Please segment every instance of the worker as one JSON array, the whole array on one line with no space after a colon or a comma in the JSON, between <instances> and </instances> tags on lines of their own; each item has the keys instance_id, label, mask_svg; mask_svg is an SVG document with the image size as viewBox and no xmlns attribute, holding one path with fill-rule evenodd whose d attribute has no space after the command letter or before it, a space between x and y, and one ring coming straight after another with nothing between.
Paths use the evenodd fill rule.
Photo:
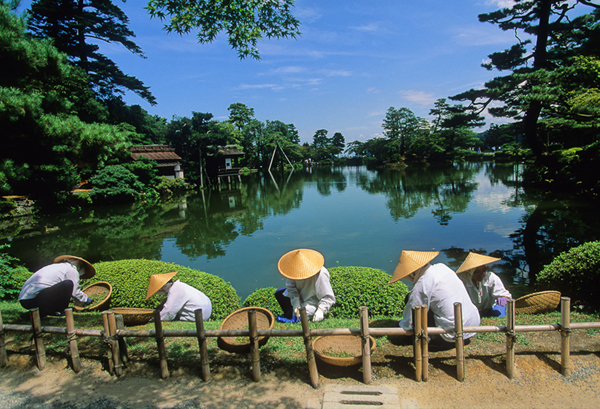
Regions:
<instances>
[{"instance_id":1,"label":"worker","mask_svg":"<svg viewBox=\"0 0 600 409\"><path fill-rule=\"evenodd\" d=\"M151 276L147 292L146 300L155 294L160 295L167 295L161 306L160 315L161 321L195 321L195 311L202 308L202 319L207 321L210 317L212 312L212 305L210 299L203 293L197 289L179 280L173 282L173 278L178 272L171 272L162 274L155 274Z\"/></svg>"},{"instance_id":2,"label":"worker","mask_svg":"<svg viewBox=\"0 0 600 409\"><path fill-rule=\"evenodd\" d=\"M304 306L308 318L315 322L322 321L336 300L330 281L330 273L324 266L324 257L317 251L309 249L296 249L283 255L278 262L278 270L286 279L286 286L277 290L275 296L284 313L282 316L277 317L278 321L285 322L299 322L299 309Z\"/></svg>"},{"instance_id":3,"label":"worker","mask_svg":"<svg viewBox=\"0 0 600 409\"><path fill-rule=\"evenodd\" d=\"M406 330L413 330L412 306L426 305L428 313L428 326L439 327L449 332L446 334L432 335L430 346L441 350L454 348L454 331L455 327L454 312L454 303L462 303L463 326L478 326L480 322L480 317L477 309L471 300L464 286L452 269L442 263L429 264L440 252L402 251L399 261L389 283L393 283L401 279L412 281L414 285L407 298L403 313L403 319L398 322L399 326ZM402 337L400 343L407 344L412 343L412 337ZM470 338L476 335L475 333L464 333L465 343L468 343Z\"/></svg>"},{"instance_id":4,"label":"worker","mask_svg":"<svg viewBox=\"0 0 600 409\"><path fill-rule=\"evenodd\" d=\"M93 300L83 292L79 285L80 279L88 279L93 277L96 272L94 267L87 261L79 257L67 255L62 255L55 258L53 264L48 265L36 271L23 285L19 295L19 302L26 309L38 308L41 317L65 317L64 310L68 308L69 303L72 297L75 305L83 307L91 304Z\"/></svg>"},{"instance_id":5,"label":"worker","mask_svg":"<svg viewBox=\"0 0 600 409\"><path fill-rule=\"evenodd\" d=\"M479 311L482 317L505 317L507 301L512 297L510 292L506 289L501 279L488 268L488 264L501 260L497 258L470 252L465 260L456 272L463 283L472 301Z\"/></svg>"}]
</instances>

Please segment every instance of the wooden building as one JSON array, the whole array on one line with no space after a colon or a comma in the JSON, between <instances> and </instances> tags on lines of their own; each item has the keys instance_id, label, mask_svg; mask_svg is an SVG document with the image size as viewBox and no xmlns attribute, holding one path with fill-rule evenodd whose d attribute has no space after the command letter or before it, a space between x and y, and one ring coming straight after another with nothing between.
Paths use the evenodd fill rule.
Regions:
<instances>
[{"instance_id":1,"label":"wooden building","mask_svg":"<svg viewBox=\"0 0 600 409\"><path fill-rule=\"evenodd\" d=\"M129 148L131 155L134 160L138 160L142 156L148 159L155 161L159 172L158 176L164 176L171 179L184 177L181 165L182 158L177 155L172 147L168 145L137 145Z\"/></svg>"},{"instance_id":2,"label":"wooden building","mask_svg":"<svg viewBox=\"0 0 600 409\"><path fill-rule=\"evenodd\" d=\"M240 171L242 168L240 162L241 158L245 155L236 145L217 146L215 151L215 147L210 147L205 157L206 159L206 172L212 183L219 185L222 182L230 183L232 178L240 180Z\"/></svg>"}]
</instances>

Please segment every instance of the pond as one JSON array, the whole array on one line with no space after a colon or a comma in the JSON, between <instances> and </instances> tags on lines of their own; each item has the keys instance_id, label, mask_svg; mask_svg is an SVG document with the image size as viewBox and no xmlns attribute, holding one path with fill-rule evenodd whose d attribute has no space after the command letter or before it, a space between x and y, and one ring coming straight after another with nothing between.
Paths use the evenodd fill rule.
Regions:
<instances>
[{"instance_id":1,"label":"pond","mask_svg":"<svg viewBox=\"0 0 600 409\"><path fill-rule=\"evenodd\" d=\"M560 252L587 241L598 240L600 235L600 213L584 204L548 199L540 194L522 189L520 181L524 165L487 162L472 162L441 168L407 168L403 170L374 170L363 167L318 167L283 173L256 172L243 177L241 182L220 190L206 189L168 204L101 207L56 215L38 215L19 220L17 225L4 226L2 243L10 243L9 253L18 258L33 272L60 254L76 255L93 262L135 258L161 260L214 274L231 283L243 300L257 288L283 286L284 279L277 270L277 261L284 253L297 248L314 248L324 254L326 267L345 266L366 266L392 273L402 250L441 251L433 263L442 262L456 270L470 250L501 257L503 261L492 265L515 297L529 291L530 273L539 270Z\"/></svg>"}]
</instances>

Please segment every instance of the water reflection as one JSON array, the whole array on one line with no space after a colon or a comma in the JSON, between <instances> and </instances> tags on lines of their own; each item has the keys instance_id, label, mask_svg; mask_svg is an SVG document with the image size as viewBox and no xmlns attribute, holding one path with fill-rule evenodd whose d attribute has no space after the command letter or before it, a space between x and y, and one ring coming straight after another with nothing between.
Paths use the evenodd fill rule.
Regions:
<instances>
[{"instance_id":1,"label":"water reflection","mask_svg":"<svg viewBox=\"0 0 600 409\"><path fill-rule=\"evenodd\" d=\"M523 165L476 162L441 168L408 168L402 171L370 170L363 167L339 168L318 168L292 172L254 173L245 177L235 189L223 191L206 190L171 203L151 206L104 207L52 216L35 215L4 226L2 242L11 242L10 254L19 258L33 271L60 254L79 255L93 262L133 258L164 260L215 274L232 283L243 299L256 288L281 285L284 281L275 268L279 256L294 248L305 247L319 249L325 256L327 266L344 265L362 265L381 269L391 274L403 249L442 251L436 262L444 262L456 269L471 250L503 258L492 267L517 295L521 286L529 284L530 272L537 272L558 253L586 241L599 240L600 215L592 208L522 189L520 182Z\"/></svg>"}]
</instances>

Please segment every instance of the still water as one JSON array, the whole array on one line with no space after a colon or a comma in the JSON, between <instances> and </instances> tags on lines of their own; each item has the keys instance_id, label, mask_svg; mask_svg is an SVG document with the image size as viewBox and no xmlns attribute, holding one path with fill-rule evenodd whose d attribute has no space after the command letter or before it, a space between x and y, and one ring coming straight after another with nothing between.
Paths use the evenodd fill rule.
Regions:
<instances>
[{"instance_id":1,"label":"still water","mask_svg":"<svg viewBox=\"0 0 600 409\"><path fill-rule=\"evenodd\" d=\"M402 250L441 251L435 262L444 262L456 270L470 249L504 258L492 265L515 296L528 291L530 267L534 263L537 270L562 250L586 241L599 239L600 215L592 209L556 201L548 202L544 197L524 191L519 182L524 165L478 162L460 164L442 169L370 170L364 167L329 168L323 167L283 173L256 173L243 177L242 183L222 191L208 189L168 204L148 206L120 206L89 209L66 214L25 218L17 224L5 228L2 243L10 243L9 253L18 258L32 271L50 262L56 255L69 254L80 256L92 262L139 258L161 260L211 273L231 283L243 300L257 288L283 286L284 280L277 270L277 261L285 253L296 248L313 248L324 254L326 267L345 266L368 266L392 273Z\"/></svg>"}]
</instances>

